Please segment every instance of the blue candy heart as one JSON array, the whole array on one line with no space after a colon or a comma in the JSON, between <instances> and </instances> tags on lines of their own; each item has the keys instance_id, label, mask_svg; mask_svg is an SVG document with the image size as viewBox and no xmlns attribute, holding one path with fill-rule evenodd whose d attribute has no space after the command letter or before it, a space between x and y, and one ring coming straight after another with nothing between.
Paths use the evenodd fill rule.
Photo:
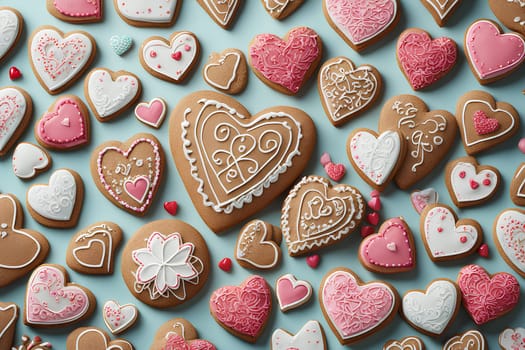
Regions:
<instances>
[{"instance_id":1,"label":"blue candy heart","mask_svg":"<svg viewBox=\"0 0 525 350\"><path fill-rule=\"evenodd\" d=\"M120 56L126 53L131 47L133 43L133 41L131 37L126 35L113 35L110 39L110 45L113 50L116 54Z\"/></svg>"}]
</instances>

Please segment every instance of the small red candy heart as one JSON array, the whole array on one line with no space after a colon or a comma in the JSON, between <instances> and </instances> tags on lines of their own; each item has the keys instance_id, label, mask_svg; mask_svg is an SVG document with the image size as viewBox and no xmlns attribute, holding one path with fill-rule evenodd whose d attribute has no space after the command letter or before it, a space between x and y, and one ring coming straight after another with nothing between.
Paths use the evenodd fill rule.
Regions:
<instances>
[{"instance_id":1,"label":"small red candy heart","mask_svg":"<svg viewBox=\"0 0 525 350\"><path fill-rule=\"evenodd\" d=\"M375 211L379 211L381 208L381 201L379 197L372 197L368 202L368 204L369 208Z\"/></svg>"},{"instance_id":2,"label":"small red candy heart","mask_svg":"<svg viewBox=\"0 0 525 350\"><path fill-rule=\"evenodd\" d=\"M167 212L172 215L176 215L178 207L178 203L175 201L170 201L168 202L164 202L164 207Z\"/></svg>"},{"instance_id":3,"label":"small red candy heart","mask_svg":"<svg viewBox=\"0 0 525 350\"><path fill-rule=\"evenodd\" d=\"M320 261L320 257L318 254L314 254L312 255L311 255L306 258L306 262L308 265L309 266L314 269L319 265Z\"/></svg>"},{"instance_id":4,"label":"small red candy heart","mask_svg":"<svg viewBox=\"0 0 525 350\"><path fill-rule=\"evenodd\" d=\"M21 72L17 67L13 66L9 68L9 76L10 80L17 80L21 78L22 76Z\"/></svg>"},{"instance_id":5,"label":"small red candy heart","mask_svg":"<svg viewBox=\"0 0 525 350\"><path fill-rule=\"evenodd\" d=\"M227 258L223 258L218 264L218 267L222 270L228 272L231 270L232 266L232 261L230 258L226 257Z\"/></svg>"},{"instance_id":6,"label":"small red candy heart","mask_svg":"<svg viewBox=\"0 0 525 350\"><path fill-rule=\"evenodd\" d=\"M336 163L329 163L324 166L324 168L327 174L332 180L337 182L341 180L344 176L346 172L346 169L344 165L340 163L334 164Z\"/></svg>"},{"instance_id":7,"label":"small red candy heart","mask_svg":"<svg viewBox=\"0 0 525 350\"><path fill-rule=\"evenodd\" d=\"M470 180L470 185L471 189L475 190L479 187L479 183L473 180Z\"/></svg>"},{"instance_id":8,"label":"small red candy heart","mask_svg":"<svg viewBox=\"0 0 525 350\"><path fill-rule=\"evenodd\" d=\"M375 231L374 227L372 226L364 225L366 226L362 226L360 232L362 238L364 238L374 233Z\"/></svg>"},{"instance_id":9,"label":"small red candy heart","mask_svg":"<svg viewBox=\"0 0 525 350\"><path fill-rule=\"evenodd\" d=\"M375 226L377 226L379 222L379 214L375 212L373 213L369 213L367 216L367 222L372 225Z\"/></svg>"},{"instance_id":10,"label":"small red candy heart","mask_svg":"<svg viewBox=\"0 0 525 350\"><path fill-rule=\"evenodd\" d=\"M178 51L174 53L173 52L171 56L174 60L179 61L181 59L182 55L183 54L179 51Z\"/></svg>"},{"instance_id":11,"label":"small red candy heart","mask_svg":"<svg viewBox=\"0 0 525 350\"><path fill-rule=\"evenodd\" d=\"M483 243L478 250L478 252L481 257L488 258L489 256L489 248L487 244L485 243Z\"/></svg>"}]
</instances>

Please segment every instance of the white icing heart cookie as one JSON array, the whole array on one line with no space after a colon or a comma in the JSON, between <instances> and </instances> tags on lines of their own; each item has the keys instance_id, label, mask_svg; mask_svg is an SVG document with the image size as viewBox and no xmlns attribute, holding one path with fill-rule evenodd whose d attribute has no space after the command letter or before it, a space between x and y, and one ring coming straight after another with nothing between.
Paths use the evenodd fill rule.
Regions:
<instances>
[{"instance_id":1,"label":"white icing heart cookie","mask_svg":"<svg viewBox=\"0 0 525 350\"><path fill-rule=\"evenodd\" d=\"M520 350L525 349L525 328L519 327L514 329L510 328L507 328L500 333L499 338L499 343L500 347L504 350Z\"/></svg>"},{"instance_id":2,"label":"white icing heart cookie","mask_svg":"<svg viewBox=\"0 0 525 350\"><path fill-rule=\"evenodd\" d=\"M293 335L286 331L279 328L274 331L271 342L271 350L291 350L295 349L304 350L326 350L326 342L323 330L319 322L312 320L305 323L301 329L294 335Z\"/></svg>"},{"instance_id":3,"label":"white icing heart cookie","mask_svg":"<svg viewBox=\"0 0 525 350\"><path fill-rule=\"evenodd\" d=\"M132 304L121 305L117 302L113 300L109 300L104 304L103 309L103 318L106 325L110 331L114 334L119 334L125 331L134 325L139 315L139 312L136 306Z\"/></svg>"},{"instance_id":4,"label":"white icing heart cookie","mask_svg":"<svg viewBox=\"0 0 525 350\"><path fill-rule=\"evenodd\" d=\"M0 62L10 53L18 41L22 32L23 24L23 18L21 14L16 10L12 8L8 7L0 7Z\"/></svg>"},{"instance_id":5,"label":"white icing heart cookie","mask_svg":"<svg viewBox=\"0 0 525 350\"><path fill-rule=\"evenodd\" d=\"M146 39L141 46L139 57L142 65L149 73L158 78L175 83L181 83L188 75L197 61L200 55L200 45L196 36L190 32L182 31L184 32L176 32L172 34L169 40L157 36Z\"/></svg>"},{"instance_id":6,"label":"white icing heart cookie","mask_svg":"<svg viewBox=\"0 0 525 350\"><path fill-rule=\"evenodd\" d=\"M6 87L0 89L0 156L5 155L11 148L27 127L30 121L32 113L32 98L23 90L16 87Z\"/></svg>"},{"instance_id":7,"label":"white icing heart cookie","mask_svg":"<svg viewBox=\"0 0 525 350\"><path fill-rule=\"evenodd\" d=\"M59 169L52 174L47 185L34 185L30 187L27 193L27 207L32 217L41 224L48 227L65 228L73 227L77 224L83 200L84 192L82 179L78 173L69 169Z\"/></svg>"},{"instance_id":8,"label":"white icing heart cookie","mask_svg":"<svg viewBox=\"0 0 525 350\"><path fill-rule=\"evenodd\" d=\"M475 158L471 157L462 157L447 164L446 170L446 184L452 199L457 207L466 207L481 204L487 201L495 195L498 189L500 182L500 173L496 168L489 166L479 166Z\"/></svg>"},{"instance_id":9,"label":"white icing heart cookie","mask_svg":"<svg viewBox=\"0 0 525 350\"><path fill-rule=\"evenodd\" d=\"M121 18L126 22L131 25L142 27L169 27L173 25L176 19L181 6L182 0L150 0L146 1L142 0L114 0L115 9Z\"/></svg>"},{"instance_id":10,"label":"white icing heart cookie","mask_svg":"<svg viewBox=\"0 0 525 350\"><path fill-rule=\"evenodd\" d=\"M12 161L12 166L14 174L21 179L28 179L32 178L38 174L45 171L50 168L52 160L48 152L36 145L29 143L23 142L18 144L13 154Z\"/></svg>"},{"instance_id":11,"label":"white icing heart cookie","mask_svg":"<svg viewBox=\"0 0 525 350\"><path fill-rule=\"evenodd\" d=\"M97 119L102 122L108 121L119 115L136 102L142 93L141 83L137 76L127 71L122 71L115 72L102 68L96 68L89 73L85 80L84 89L87 101Z\"/></svg>"},{"instance_id":12,"label":"white icing heart cookie","mask_svg":"<svg viewBox=\"0 0 525 350\"><path fill-rule=\"evenodd\" d=\"M47 92L53 95L57 94L65 90L79 78L89 66L95 57L96 49L96 43L92 36L86 32L80 31L74 31L65 34L56 28L51 26L43 26L36 29L32 34L29 40L29 57L32 68L35 75L42 86Z\"/></svg>"},{"instance_id":13,"label":"white icing heart cookie","mask_svg":"<svg viewBox=\"0 0 525 350\"><path fill-rule=\"evenodd\" d=\"M522 276L525 277L525 211L518 209L507 209L500 213L494 222L493 235L495 241L498 249L505 260L514 270Z\"/></svg>"}]
</instances>

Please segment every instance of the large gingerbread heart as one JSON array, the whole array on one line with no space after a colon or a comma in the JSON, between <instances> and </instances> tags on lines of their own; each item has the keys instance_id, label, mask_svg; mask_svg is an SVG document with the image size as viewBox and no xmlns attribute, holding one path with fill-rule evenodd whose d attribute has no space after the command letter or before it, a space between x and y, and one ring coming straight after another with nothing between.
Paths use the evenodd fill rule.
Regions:
<instances>
[{"instance_id":1,"label":"large gingerbread heart","mask_svg":"<svg viewBox=\"0 0 525 350\"><path fill-rule=\"evenodd\" d=\"M474 155L483 151L491 149L495 146L507 140L518 132L520 124L520 118L519 114L513 106L505 102L497 102L492 95L483 91L472 91L465 94L458 100L456 113L456 117L465 150L470 155Z\"/></svg>"},{"instance_id":2,"label":"large gingerbread heart","mask_svg":"<svg viewBox=\"0 0 525 350\"><path fill-rule=\"evenodd\" d=\"M93 151L91 159L91 171L95 183L104 196L117 206L133 214L144 215L152 204L154 197L160 186L164 167L164 153L161 145L157 138L150 134L142 133L136 135L124 142L112 141L102 144Z\"/></svg>"},{"instance_id":3,"label":"large gingerbread heart","mask_svg":"<svg viewBox=\"0 0 525 350\"><path fill-rule=\"evenodd\" d=\"M476 265L467 265L460 270L457 278L457 282L461 291L463 299L463 304L466 310L477 325L481 325L499 317L511 311L518 304L520 295L520 284L514 276L508 273L500 272L490 276L483 267Z\"/></svg>"},{"instance_id":4,"label":"large gingerbread heart","mask_svg":"<svg viewBox=\"0 0 525 350\"><path fill-rule=\"evenodd\" d=\"M71 32L65 34L56 28L49 26L43 26L36 29L33 33L30 39L29 50L29 59L35 75L40 83L50 94L54 95L59 93L64 90L76 81L88 67L95 57L96 47L94 39L90 34L80 31Z\"/></svg>"},{"instance_id":5,"label":"large gingerbread heart","mask_svg":"<svg viewBox=\"0 0 525 350\"><path fill-rule=\"evenodd\" d=\"M23 213L22 208L18 200L14 195L4 194L0 194L0 239L2 244L0 244L0 288L7 285L31 271L37 266L45 260L49 250L49 244L46 238L36 231L21 228L23 221Z\"/></svg>"},{"instance_id":6,"label":"large gingerbread heart","mask_svg":"<svg viewBox=\"0 0 525 350\"><path fill-rule=\"evenodd\" d=\"M253 275L242 282L241 286L225 286L218 289L213 292L210 298L210 312L217 322L230 333L252 343L256 341L263 331L270 315L272 308L272 303L271 290L264 278L259 276Z\"/></svg>"},{"instance_id":7,"label":"large gingerbread heart","mask_svg":"<svg viewBox=\"0 0 525 350\"><path fill-rule=\"evenodd\" d=\"M308 176L301 179L288 194L282 206L281 225L282 232L286 242L290 256L302 255L336 243L345 238L357 229L364 216L365 205L361 193L355 188L349 185L340 184L333 187L327 179L316 176Z\"/></svg>"},{"instance_id":8,"label":"large gingerbread heart","mask_svg":"<svg viewBox=\"0 0 525 350\"><path fill-rule=\"evenodd\" d=\"M321 40L317 33L312 29L307 27L296 27L287 33L283 40L274 34L260 34L255 37L249 45L248 60L254 72L264 83L277 90L286 94L292 95L297 93L316 69L322 57L322 45Z\"/></svg>"},{"instance_id":9,"label":"large gingerbread heart","mask_svg":"<svg viewBox=\"0 0 525 350\"><path fill-rule=\"evenodd\" d=\"M175 318L164 323L157 331L154 337L150 350L176 350L180 349L189 350L216 350L216 347L211 342L202 339L198 339L198 332L190 322L181 318Z\"/></svg>"},{"instance_id":10,"label":"large gingerbread heart","mask_svg":"<svg viewBox=\"0 0 525 350\"><path fill-rule=\"evenodd\" d=\"M356 68L352 61L345 57L341 56L330 59L322 65L318 75L318 87L319 93L323 107L328 118L333 125L338 126L343 124L371 107L380 96L382 91L382 79L380 74L375 67L368 65L362 65Z\"/></svg>"},{"instance_id":11,"label":"large gingerbread heart","mask_svg":"<svg viewBox=\"0 0 525 350\"><path fill-rule=\"evenodd\" d=\"M16 87L6 87L0 89L0 156L5 155L11 148L24 131L29 123L32 115L32 98L23 90Z\"/></svg>"},{"instance_id":12,"label":"large gingerbread heart","mask_svg":"<svg viewBox=\"0 0 525 350\"><path fill-rule=\"evenodd\" d=\"M122 339L116 339L112 341L106 332L100 328L92 327L82 327L76 329L68 335L66 342L66 350L89 350L93 349L100 350L134 350L133 345L126 340Z\"/></svg>"},{"instance_id":13,"label":"large gingerbread heart","mask_svg":"<svg viewBox=\"0 0 525 350\"><path fill-rule=\"evenodd\" d=\"M511 182L510 189L511 198L513 202L517 205L521 206L525 206L525 163L521 163L516 170Z\"/></svg>"},{"instance_id":14,"label":"large gingerbread heart","mask_svg":"<svg viewBox=\"0 0 525 350\"><path fill-rule=\"evenodd\" d=\"M24 316L24 323L36 327L50 327L60 325L66 325L81 321L91 315L95 309L95 296L86 288L76 284L68 282L68 275L65 269L61 265L47 264L43 264L34 270L29 280L26 293Z\"/></svg>"},{"instance_id":15,"label":"large gingerbread heart","mask_svg":"<svg viewBox=\"0 0 525 350\"><path fill-rule=\"evenodd\" d=\"M419 90L429 86L437 81L447 74L455 65L457 58L457 49L456 44L452 39L445 37L441 37L433 40L427 32L417 28L406 29L400 36L397 45L397 60L405 76L414 90Z\"/></svg>"},{"instance_id":16,"label":"large gingerbread heart","mask_svg":"<svg viewBox=\"0 0 525 350\"><path fill-rule=\"evenodd\" d=\"M102 0L47 0L46 5L49 12L54 16L64 21L76 23L90 23L102 20Z\"/></svg>"},{"instance_id":17,"label":"large gingerbread heart","mask_svg":"<svg viewBox=\"0 0 525 350\"><path fill-rule=\"evenodd\" d=\"M331 26L354 50L359 51L376 42L386 35L397 23L399 18L399 5L397 0L323 0L323 7L326 18Z\"/></svg>"},{"instance_id":18,"label":"large gingerbread heart","mask_svg":"<svg viewBox=\"0 0 525 350\"><path fill-rule=\"evenodd\" d=\"M415 266L416 262L416 255L415 246L412 233L406 222L401 218L393 218L384 222L379 229L378 233L367 236L362 242L359 248L359 259L367 269L374 272L385 273L394 273L412 270Z\"/></svg>"},{"instance_id":19,"label":"large gingerbread heart","mask_svg":"<svg viewBox=\"0 0 525 350\"><path fill-rule=\"evenodd\" d=\"M16 10L12 8L8 7L0 7L0 41L3 45L0 45L0 62L4 59L13 48L19 39L22 32L23 24L23 18L21 14Z\"/></svg>"},{"instance_id":20,"label":"large gingerbread heart","mask_svg":"<svg viewBox=\"0 0 525 350\"><path fill-rule=\"evenodd\" d=\"M483 237L483 232L481 227L477 221L470 219L464 219L458 220L454 211L446 205L437 203L427 205L421 213L420 222L420 228L421 236L428 254L433 261L441 261L455 259L469 255L475 252L481 244Z\"/></svg>"},{"instance_id":21,"label":"large gingerbread heart","mask_svg":"<svg viewBox=\"0 0 525 350\"><path fill-rule=\"evenodd\" d=\"M479 19L471 24L467 29L465 33L464 46L466 56L472 71L481 84L486 84L503 78L519 68L525 59L525 38L519 34L515 33L503 33L500 26L494 21L483 19Z\"/></svg>"},{"instance_id":22,"label":"large gingerbread heart","mask_svg":"<svg viewBox=\"0 0 525 350\"><path fill-rule=\"evenodd\" d=\"M323 312L328 323L341 344L346 345L351 344L369 335L392 321L396 315L399 305L399 298L396 290L387 283L377 282L363 283L354 272L346 268L336 268L326 274L321 283L319 294L319 301Z\"/></svg>"},{"instance_id":23,"label":"large gingerbread heart","mask_svg":"<svg viewBox=\"0 0 525 350\"><path fill-rule=\"evenodd\" d=\"M242 0L197 0L197 1L214 21L220 26L225 29L229 28L235 18L235 14L237 13L238 9L242 2Z\"/></svg>"},{"instance_id":24,"label":"large gingerbread heart","mask_svg":"<svg viewBox=\"0 0 525 350\"><path fill-rule=\"evenodd\" d=\"M281 250L279 246L282 240L281 229L261 220L252 220L242 227L237 240L235 252L235 257L241 266L248 268L264 270L275 268L281 262Z\"/></svg>"},{"instance_id":25,"label":"large gingerbread heart","mask_svg":"<svg viewBox=\"0 0 525 350\"><path fill-rule=\"evenodd\" d=\"M172 113L170 123L170 142L172 154L182 179L195 207L203 219L214 232L220 232L240 222L267 206L270 202L291 185L307 164L315 145L316 137L315 127L309 116L301 110L289 107L274 107L266 109L253 116L239 103L231 97L210 91L193 93L183 98Z\"/></svg>"},{"instance_id":26,"label":"large gingerbread heart","mask_svg":"<svg viewBox=\"0 0 525 350\"><path fill-rule=\"evenodd\" d=\"M518 209L507 209L499 214L494 223L493 234L494 240L505 261L517 272L522 276L525 277L525 211Z\"/></svg>"},{"instance_id":27,"label":"large gingerbread heart","mask_svg":"<svg viewBox=\"0 0 525 350\"><path fill-rule=\"evenodd\" d=\"M446 155L453 145L457 130L455 118L451 113L443 110L437 110L429 111L424 101L413 95L397 95L386 102L381 112L379 123L379 131L392 130L398 130L406 137L407 150L404 162L397 172L395 179L396 184L402 189L407 189L422 179L431 172L435 170L440 162Z\"/></svg>"}]
</instances>

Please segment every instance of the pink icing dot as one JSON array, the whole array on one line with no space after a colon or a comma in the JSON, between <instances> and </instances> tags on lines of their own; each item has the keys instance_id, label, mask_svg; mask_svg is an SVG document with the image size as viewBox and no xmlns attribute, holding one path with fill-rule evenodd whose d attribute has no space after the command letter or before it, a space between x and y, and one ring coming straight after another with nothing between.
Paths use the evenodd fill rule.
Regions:
<instances>
[{"instance_id":1,"label":"pink icing dot","mask_svg":"<svg viewBox=\"0 0 525 350\"><path fill-rule=\"evenodd\" d=\"M442 227L438 227L437 230L440 234L441 233L443 232L443 228Z\"/></svg>"},{"instance_id":2,"label":"pink icing dot","mask_svg":"<svg viewBox=\"0 0 525 350\"><path fill-rule=\"evenodd\" d=\"M171 57L175 60L178 61L180 61L182 57L182 53L179 51L172 53Z\"/></svg>"},{"instance_id":3,"label":"pink icing dot","mask_svg":"<svg viewBox=\"0 0 525 350\"><path fill-rule=\"evenodd\" d=\"M483 181L483 185L488 186L492 185L491 184L491 180L489 179L484 179Z\"/></svg>"},{"instance_id":4,"label":"pink icing dot","mask_svg":"<svg viewBox=\"0 0 525 350\"><path fill-rule=\"evenodd\" d=\"M154 58L158 55L157 54L155 51L151 51L149 55L150 55L150 57Z\"/></svg>"},{"instance_id":5,"label":"pink icing dot","mask_svg":"<svg viewBox=\"0 0 525 350\"><path fill-rule=\"evenodd\" d=\"M470 184L471 189L475 190L479 187L479 183L473 180L472 181L471 179Z\"/></svg>"},{"instance_id":6,"label":"pink icing dot","mask_svg":"<svg viewBox=\"0 0 525 350\"><path fill-rule=\"evenodd\" d=\"M461 171L459 174L459 177L463 179L464 178L466 177L466 172L465 171Z\"/></svg>"},{"instance_id":7,"label":"pink icing dot","mask_svg":"<svg viewBox=\"0 0 525 350\"><path fill-rule=\"evenodd\" d=\"M465 236L461 236L460 239L461 244L462 243L466 243L467 241L467 237Z\"/></svg>"}]
</instances>

